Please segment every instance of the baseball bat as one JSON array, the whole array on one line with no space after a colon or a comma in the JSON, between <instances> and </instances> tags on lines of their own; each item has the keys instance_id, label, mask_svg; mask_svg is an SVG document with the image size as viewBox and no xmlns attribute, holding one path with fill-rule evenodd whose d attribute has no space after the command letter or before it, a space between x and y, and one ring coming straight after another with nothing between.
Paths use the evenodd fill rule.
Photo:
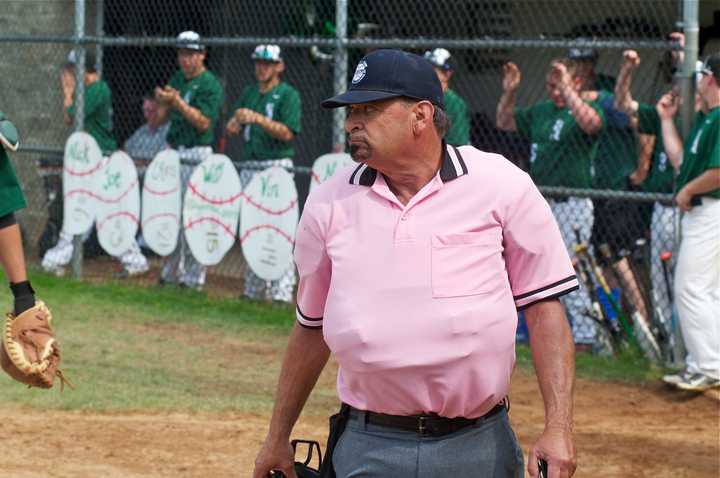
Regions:
<instances>
[{"instance_id":1,"label":"baseball bat","mask_svg":"<svg viewBox=\"0 0 720 478\"><path fill-rule=\"evenodd\" d=\"M621 335L621 331L617 323L610 318L600 303L600 299L595 285L597 281L594 277L590 266L584 253L587 249L587 245L580 240L580 233L578 229L574 227L577 240L575 244L575 254L577 269L580 279L587 289L590 296L591 310L586 311L586 315L600 324L603 328L609 332L611 338L614 342L618 342L622 339ZM608 345L613 353L612 344Z\"/></svg>"},{"instance_id":2,"label":"baseball bat","mask_svg":"<svg viewBox=\"0 0 720 478\"><path fill-rule=\"evenodd\" d=\"M615 352L613 344L621 341L621 335L616 322L612 322L603 309L600 303L595 284L592 279L587 265L582 258L576 256L576 267L581 280L588 290L591 301L591 309L586 310L585 314L601 326L601 330L605 330L609 333L610 339L613 343L603 339L603 344L607 346L611 355Z\"/></svg>"},{"instance_id":3,"label":"baseball bat","mask_svg":"<svg viewBox=\"0 0 720 478\"><path fill-rule=\"evenodd\" d=\"M630 316L649 345L651 353L647 354L641 346L640 349L648 355L653 355L653 358L660 360L662 357L662 353L655 337L646 318L638 310L629 294L630 288L626 280L613 257L610 248L608 244L601 244L599 249L604 258L611 264L610 269L621 288L621 293L630 308ZM640 345L636 336L636 344Z\"/></svg>"},{"instance_id":4,"label":"baseball bat","mask_svg":"<svg viewBox=\"0 0 720 478\"><path fill-rule=\"evenodd\" d=\"M227 136L224 134L218 139L217 153L222 154L224 154L227 140Z\"/></svg>"},{"instance_id":5,"label":"baseball bat","mask_svg":"<svg viewBox=\"0 0 720 478\"><path fill-rule=\"evenodd\" d=\"M671 303L674 304L673 290L672 289L669 270L668 263L672 256L672 252L668 251L665 251L661 253L660 257L663 270L664 278L665 283L668 297Z\"/></svg>"},{"instance_id":6,"label":"baseball bat","mask_svg":"<svg viewBox=\"0 0 720 478\"><path fill-rule=\"evenodd\" d=\"M669 346L672 351L672 361L679 361L684 354L683 345L682 340L677 340L677 335L679 332L679 327L677 315L677 311L675 306L674 295L670 274L669 263L673 256L672 251L663 251L660 256L663 272L664 280L666 287L667 294L671 307L670 334Z\"/></svg>"},{"instance_id":7,"label":"baseball bat","mask_svg":"<svg viewBox=\"0 0 720 478\"><path fill-rule=\"evenodd\" d=\"M651 291L651 281L649 271L649 254L648 256L649 243L645 238L640 238L635 241L635 248L634 253L629 255L629 259L630 268L636 281L642 299L645 305L647 311L652 310Z\"/></svg>"},{"instance_id":8,"label":"baseball bat","mask_svg":"<svg viewBox=\"0 0 720 478\"><path fill-rule=\"evenodd\" d=\"M601 288L607 297L610 304L623 330L629 339L634 342L634 335L632 329L627 322L619 305L614 298L601 269L597 264L594 258L589 252L588 244L582 241L579 228L576 225L573 229L576 237L576 245L575 250L579 260L584 261L587 267L592 273L596 282ZM614 323L613 327L616 331L616 335L619 335L619 331Z\"/></svg>"},{"instance_id":9,"label":"baseball bat","mask_svg":"<svg viewBox=\"0 0 720 478\"><path fill-rule=\"evenodd\" d=\"M649 269L649 244L647 240L643 238L638 238L635 243L635 249L632 254L626 253L621 255L621 257L627 257L630 273L636 285L647 315L646 322L659 345L664 349L668 342L668 337L664 315L658 306L652 307L659 302L653 299L655 293L650 276ZM632 286L627 292L632 293Z\"/></svg>"}]
</instances>

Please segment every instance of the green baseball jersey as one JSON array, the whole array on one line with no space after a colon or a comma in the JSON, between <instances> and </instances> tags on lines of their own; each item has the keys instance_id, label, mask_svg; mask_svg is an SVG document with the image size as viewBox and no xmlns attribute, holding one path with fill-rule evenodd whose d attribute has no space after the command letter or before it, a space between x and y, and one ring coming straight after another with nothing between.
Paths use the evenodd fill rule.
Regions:
<instances>
[{"instance_id":1,"label":"green baseball jersey","mask_svg":"<svg viewBox=\"0 0 720 478\"><path fill-rule=\"evenodd\" d=\"M606 189L623 190L627 189L629 175L637 168L638 160L638 150L635 134L629 126L627 116L613 107L614 96L611 92L600 90L598 94L597 101L602 107L606 117L606 125L599 137L597 151L592 167L593 176L592 181L593 188L600 189Z\"/></svg>"},{"instance_id":2,"label":"green baseball jersey","mask_svg":"<svg viewBox=\"0 0 720 478\"><path fill-rule=\"evenodd\" d=\"M661 121L654 105L640 103L638 111L638 131L642 134L654 135L656 137L652 154L650 170L648 176L642 186L644 190L648 192L665 193L672 193L673 189L674 169L669 161L667 154L665 153L662 135Z\"/></svg>"},{"instance_id":3,"label":"green baseball jersey","mask_svg":"<svg viewBox=\"0 0 720 478\"><path fill-rule=\"evenodd\" d=\"M112 132L112 114L113 114L110 88L104 80L98 80L85 86L84 103L84 130L96 140L103 153L109 153L117 150L117 144ZM75 107L74 103L68 107L67 112L70 116L74 115Z\"/></svg>"},{"instance_id":4,"label":"green baseball jersey","mask_svg":"<svg viewBox=\"0 0 720 478\"><path fill-rule=\"evenodd\" d=\"M0 217L4 216L19 209L26 207L26 203L20 186L9 158L3 146L0 144Z\"/></svg>"},{"instance_id":5,"label":"green baseball jersey","mask_svg":"<svg viewBox=\"0 0 720 478\"><path fill-rule=\"evenodd\" d=\"M683 160L676 185L679 192L685 185L701 175L709 169L720 168L720 107L715 107L706 115L700 112L696 114L692 130L684 145ZM720 187L701 195L720 199Z\"/></svg>"},{"instance_id":6,"label":"green baseball jersey","mask_svg":"<svg viewBox=\"0 0 720 478\"><path fill-rule=\"evenodd\" d=\"M456 93L449 88L444 94L445 109L450 122L450 127L445 139L448 144L459 146L469 144L470 122L467 105L463 99Z\"/></svg>"},{"instance_id":7,"label":"green baseball jersey","mask_svg":"<svg viewBox=\"0 0 720 478\"><path fill-rule=\"evenodd\" d=\"M177 70L170 79L169 85L179 91L180 97L190 106L197 109L210 120L210 127L205 131L200 133L177 109L172 109L170 113L170 127L167 134L167 142L172 148L184 147L189 148L197 146L207 146L212 145L214 138L214 128L218 118L220 109L223 99L223 90L221 84L213 73L207 70L188 80L181 70Z\"/></svg>"},{"instance_id":8,"label":"green baseball jersey","mask_svg":"<svg viewBox=\"0 0 720 478\"><path fill-rule=\"evenodd\" d=\"M291 86L281 81L272 89L264 94L260 93L259 88L257 84L245 88L240 98L233 107L233 111L239 108L247 108L285 125L297 135L301 130L301 101L299 93ZM290 158L294 157L294 150L292 142L285 142L272 137L259 124L249 124L244 127L243 136L245 141L242 156L242 160L260 160Z\"/></svg>"},{"instance_id":9,"label":"green baseball jersey","mask_svg":"<svg viewBox=\"0 0 720 478\"><path fill-rule=\"evenodd\" d=\"M599 135L588 135L582 130L573 117L569 108L559 108L552 101L548 100L527 108L514 108L514 115L518 132L528 138L531 142L530 161L530 174L537 185L560 186L578 188L589 188L591 184L591 163L596 154ZM601 116L604 127L605 119L602 109L594 102L588 102Z\"/></svg>"},{"instance_id":10,"label":"green baseball jersey","mask_svg":"<svg viewBox=\"0 0 720 478\"><path fill-rule=\"evenodd\" d=\"M614 91L614 89L616 82L616 78L601 73L596 75L596 78L594 88L598 90L604 90L608 92Z\"/></svg>"}]
</instances>

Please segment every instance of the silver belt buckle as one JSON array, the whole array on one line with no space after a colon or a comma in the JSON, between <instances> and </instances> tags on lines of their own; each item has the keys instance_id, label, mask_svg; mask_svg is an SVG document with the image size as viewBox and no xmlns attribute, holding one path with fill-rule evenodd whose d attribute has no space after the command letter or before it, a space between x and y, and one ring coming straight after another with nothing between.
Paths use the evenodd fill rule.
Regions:
<instances>
[{"instance_id":1,"label":"silver belt buckle","mask_svg":"<svg viewBox=\"0 0 720 478\"><path fill-rule=\"evenodd\" d=\"M418 419L418 424L417 431L419 435L424 436L426 435L428 431L426 425L426 421L427 417L423 416L419 416Z\"/></svg>"}]
</instances>

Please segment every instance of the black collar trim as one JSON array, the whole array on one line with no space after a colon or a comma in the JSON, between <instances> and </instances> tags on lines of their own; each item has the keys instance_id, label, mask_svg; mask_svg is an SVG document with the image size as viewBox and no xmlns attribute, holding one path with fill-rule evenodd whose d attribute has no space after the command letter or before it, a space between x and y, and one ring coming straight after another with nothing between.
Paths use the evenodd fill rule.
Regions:
<instances>
[{"instance_id":1,"label":"black collar trim","mask_svg":"<svg viewBox=\"0 0 720 478\"><path fill-rule=\"evenodd\" d=\"M440 170L440 179L445 183L464 175L468 174L467 166L463 158L456 146L448 145L443 141L442 145L444 149L443 161ZM351 176L349 182L350 184L359 185L370 187L374 184L377 174L377 170L369 167L365 164L360 164L354 171Z\"/></svg>"}]
</instances>

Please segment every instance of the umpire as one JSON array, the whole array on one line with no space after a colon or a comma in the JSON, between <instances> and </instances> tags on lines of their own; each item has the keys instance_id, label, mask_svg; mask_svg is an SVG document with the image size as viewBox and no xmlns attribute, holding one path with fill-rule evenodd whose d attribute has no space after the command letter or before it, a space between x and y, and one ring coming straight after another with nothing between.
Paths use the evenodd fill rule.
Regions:
<instances>
[{"instance_id":1,"label":"umpire","mask_svg":"<svg viewBox=\"0 0 720 478\"><path fill-rule=\"evenodd\" d=\"M500 155L481 152L472 146L450 147L442 140L447 128L442 89L430 63L419 56L396 50L375 50L359 62L348 91L321 103L326 108L347 107L346 127L352 157L359 165L337 174L310 194L297 230L295 259L299 274L296 319L280 374L276 402L267 438L257 457L253 478L263 478L273 469L295 478L289 441L291 431L332 350L339 364L337 391L347 418L345 428L330 457L336 476L510 477L523 477L523 454L509 425L506 404L515 358L514 342L518 308L525 308L539 383L546 409L545 429L530 451L528 471L538 477L537 459L548 460L550 476L570 477L576 468L572 435L572 398L574 382L574 352L571 334L558 298L579 286L551 210L528 176Z\"/></svg>"}]
</instances>

